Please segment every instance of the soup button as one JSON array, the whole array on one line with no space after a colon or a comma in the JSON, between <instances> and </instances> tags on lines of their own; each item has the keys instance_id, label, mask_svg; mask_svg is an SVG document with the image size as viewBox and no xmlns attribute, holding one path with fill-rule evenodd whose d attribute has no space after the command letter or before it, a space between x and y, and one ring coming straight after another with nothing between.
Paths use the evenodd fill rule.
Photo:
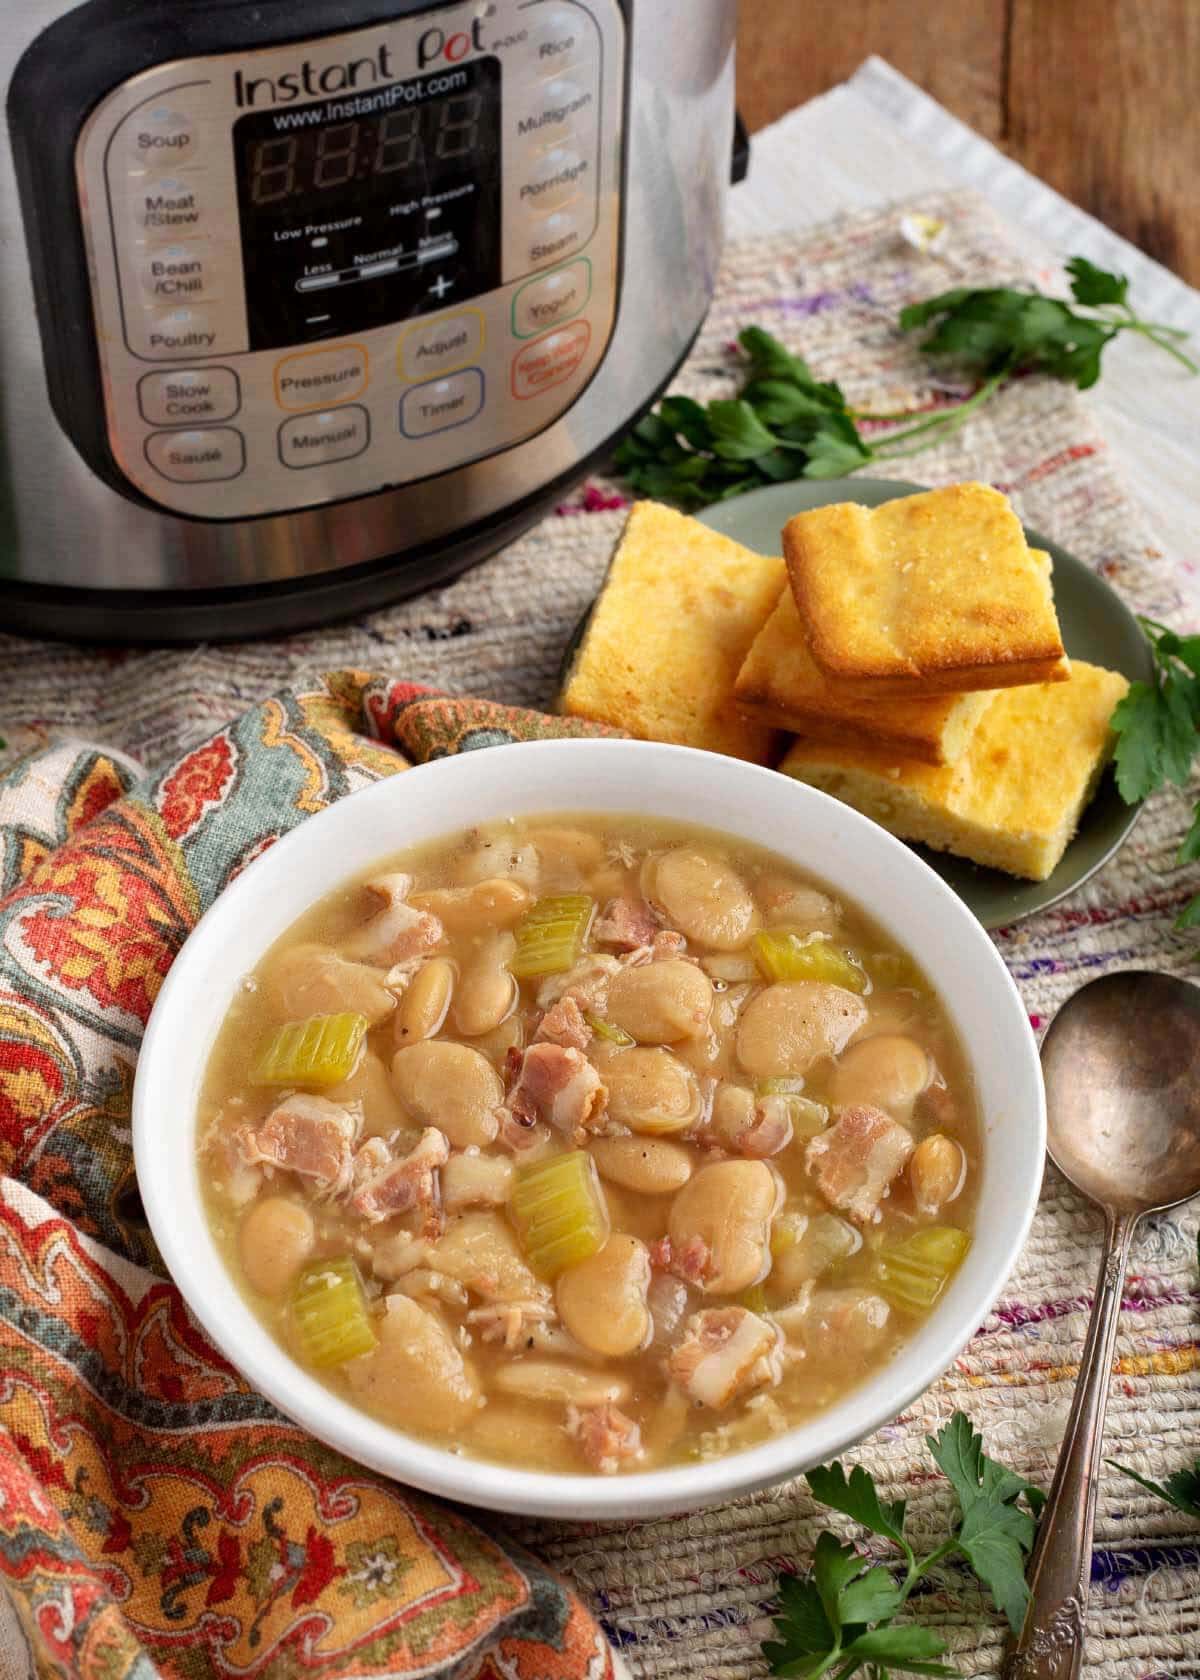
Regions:
<instances>
[{"instance_id":1,"label":"soup button","mask_svg":"<svg viewBox=\"0 0 1200 1680\"><path fill-rule=\"evenodd\" d=\"M577 370L583 360L590 342L591 330L588 321L577 321L567 326L551 332L526 344L513 360L511 371L511 387L513 396L520 400L526 400L569 379Z\"/></svg>"}]
</instances>

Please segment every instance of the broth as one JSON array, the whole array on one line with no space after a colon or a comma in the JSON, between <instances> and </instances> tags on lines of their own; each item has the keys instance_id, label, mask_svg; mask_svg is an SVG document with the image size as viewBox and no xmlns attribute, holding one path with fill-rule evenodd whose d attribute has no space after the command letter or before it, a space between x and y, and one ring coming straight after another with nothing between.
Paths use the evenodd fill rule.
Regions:
<instances>
[{"instance_id":1,"label":"broth","mask_svg":"<svg viewBox=\"0 0 1200 1680\"><path fill-rule=\"evenodd\" d=\"M321 900L279 940L239 991L210 1058L198 1119L200 1168L212 1230L231 1272L270 1336L350 1402L409 1433L466 1454L548 1471L634 1471L741 1450L821 1412L887 1362L931 1310L969 1245L978 1176L979 1128L971 1082L945 1013L916 963L854 908L769 851L693 826L614 813L518 818L409 850Z\"/></svg>"}]
</instances>

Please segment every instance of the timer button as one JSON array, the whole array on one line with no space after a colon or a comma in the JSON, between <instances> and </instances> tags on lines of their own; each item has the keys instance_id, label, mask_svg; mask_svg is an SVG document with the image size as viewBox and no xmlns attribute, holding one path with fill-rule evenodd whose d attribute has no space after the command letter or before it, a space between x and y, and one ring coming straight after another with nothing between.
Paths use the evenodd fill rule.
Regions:
<instances>
[{"instance_id":1,"label":"timer button","mask_svg":"<svg viewBox=\"0 0 1200 1680\"><path fill-rule=\"evenodd\" d=\"M590 342L591 328L585 319L549 333L525 345L514 358L511 370L511 388L513 396L519 400L527 400L567 380L576 372L583 360Z\"/></svg>"},{"instance_id":2,"label":"timer button","mask_svg":"<svg viewBox=\"0 0 1200 1680\"><path fill-rule=\"evenodd\" d=\"M516 337L527 338L567 320L578 314L589 300L591 288L591 263L585 258L581 258L565 267L527 283L518 290L513 300L512 329Z\"/></svg>"},{"instance_id":3,"label":"timer button","mask_svg":"<svg viewBox=\"0 0 1200 1680\"><path fill-rule=\"evenodd\" d=\"M173 169L187 166L200 154L202 147L199 126L193 118L171 106L155 104L136 112L129 118L126 128L126 154L136 165L146 168L160 168L165 165Z\"/></svg>"},{"instance_id":4,"label":"timer button","mask_svg":"<svg viewBox=\"0 0 1200 1680\"><path fill-rule=\"evenodd\" d=\"M145 295L153 302L174 303L209 300L217 296L227 270L226 254L199 242L176 242L155 247L140 258L137 264L138 279Z\"/></svg>"},{"instance_id":5,"label":"timer button","mask_svg":"<svg viewBox=\"0 0 1200 1680\"><path fill-rule=\"evenodd\" d=\"M550 212L567 204L591 188L593 171L590 161L569 148L555 147L538 158L534 164L527 179L517 190L522 205L540 212Z\"/></svg>"},{"instance_id":6,"label":"timer button","mask_svg":"<svg viewBox=\"0 0 1200 1680\"><path fill-rule=\"evenodd\" d=\"M432 376L452 372L477 361L482 353L484 341L484 318L478 310L470 309L411 326L404 334L400 344L399 371L406 379L427 379Z\"/></svg>"},{"instance_id":7,"label":"timer button","mask_svg":"<svg viewBox=\"0 0 1200 1680\"><path fill-rule=\"evenodd\" d=\"M556 75L585 56L586 49L581 12L575 7L550 6L531 31L530 48L536 70L542 75Z\"/></svg>"},{"instance_id":8,"label":"timer button","mask_svg":"<svg viewBox=\"0 0 1200 1680\"><path fill-rule=\"evenodd\" d=\"M278 434L279 455L284 467L301 470L354 458L365 452L370 442L370 420L367 410L360 405L354 404L287 419L281 424Z\"/></svg>"},{"instance_id":9,"label":"timer button","mask_svg":"<svg viewBox=\"0 0 1200 1680\"><path fill-rule=\"evenodd\" d=\"M478 415L484 404L484 378L480 369L472 368L452 375L415 386L406 392L400 403L399 422L401 432L407 437L418 438L465 424Z\"/></svg>"},{"instance_id":10,"label":"timer button","mask_svg":"<svg viewBox=\"0 0 1200 1680\"><path fill-rule=\"evenodd\" d=\"M240 387L237 375L230 369L216 367L145 374L138 383L138 403L143 416L151 425L174 425L184 422L198 424L229 419L237 413L240 406Z\"/></svg>"},{"instance_id":11,"label":"timer button","mask_svg":"<svg viewBox=\"0 0 1200 1680\"><path fill-rule=\"evenodd\" d=\"M302 410L323 408L353 399L365 391L368 381L368 353L364 347L356 344L300 352L283 358L276 365L274 381L277 404L283 409Z\"/></svg>"},{"instance_id":12,"label":"timer button","mask_svg":"<svg viewBox=\"0 0 1200 1680\"><path fill-rule=\"evenodd\" d=\"M553 145L570 138L578 126L589 119L594 103L593 93L575 80L557 76L550 80L537 84L526 108L526 114L517 118L517 137L535 147Z\"/></svg>"},{"instance_id":13,"label":"timer button","mask_svg":"<svg viewBox=\"0 0 1200 1680\"><path fill-rule=\"evenodd\" d=\"M245 468L245 444L241 433L232 428L169 431L154 433L145 441L146 458L157 473L170 481L185 484L223 481L238 477Z\"/></svg>"}]
</instances>

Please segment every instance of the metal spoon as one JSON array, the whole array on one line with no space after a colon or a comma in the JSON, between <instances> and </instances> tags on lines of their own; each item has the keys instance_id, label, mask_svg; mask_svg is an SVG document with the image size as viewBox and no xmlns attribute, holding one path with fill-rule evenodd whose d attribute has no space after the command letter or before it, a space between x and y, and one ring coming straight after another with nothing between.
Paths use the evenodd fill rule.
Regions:
<instances>
[{"instance_id":1,"label":"metal spoon","mask_svg":"<svg viewBox=\"0 0 1200 1680\"><path fill-rule=\"evenodd\" d=\"M1107 1402L1128 1252L1136 1225L1144 1214L1172 1207L1200 1193L1200 988L1168 976L1132 970L1093 981L1074 994L1058 1013L1043 1042L1041 1055L1047 1093L1049 1155L1066 1178L1105 1212L1104 1250L1076 1393L1030 1566L1031 1601L1021 1634L1005 1668L1006 1680L1072 1680L1080 1673L1086 1625L1095 1508Z\"/></svg>"}]
</instances>

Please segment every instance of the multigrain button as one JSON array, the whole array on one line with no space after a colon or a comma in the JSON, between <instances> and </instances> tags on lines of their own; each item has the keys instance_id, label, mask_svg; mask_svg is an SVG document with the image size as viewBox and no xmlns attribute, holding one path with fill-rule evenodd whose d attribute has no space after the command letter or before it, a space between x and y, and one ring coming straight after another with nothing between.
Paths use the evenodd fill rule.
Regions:
<instances>
[{"instance_id":1,"label":"multigrain button","mask_svg":"<svg viewBox=\"0 0 1200 1680\"><path fill-rule=\"evenodd\" d=\"M518 195L522 205L541 213L548 213L558 209L590 190L592 182L592 168L589 160L569 147L554 147L535 159L529 169L527 177L519 187Z\"/></svg>"},{"instance_id":2,"label":"multigrain button","mask_svg":"<svg viewBox=\"0 0 1200 1680\"><path fill-rule=\"evenodd\" d=\"M527 338L570 319L581 311L589 300L591 288L591 263L585 258L581 258L558 270L525 284L516 294L513 301L513 332L516 337Z\"/></svg>"},{"instance_id":3,"label":"multigrain button","mask_svg":"<svg viewBox=\"0 0 1200 1680\"><path fill-rule=\"evenodd\" d=\"M588 321L581 320L555 330L525 345L514 358L511 370L511 388L513 396L519 400L526 400L569 379L579 367L590 343L591 330Z\"/></svg>"},{"instance_id":4,"label":"multigrain button","mask_svg":"<svg viewBox=\"0 0 1200 1680\"><path fill-rule=\"evenodd\" d=\"M350 459L363 453L370 442L370 422L367 409L355 404L295 417L284 421L279 428L278 441L280 458L286 467L299 470Z\"/></svg>"},{"instance_id":5,"label":"multigrain button","mask_svg":"<svg viewBox=\"0 0 1200 1680\"><path fill-rule=\"evenodd\" d=\"M185 112L168 104L155 103L133 114L126 123L126 156L140 167L159 169L165 165L172 169L185 168L202 152L200 130L194 119Z\"/></svg>"},{"instance_id":6,"label":"multigrain button","mask_svg":"<svg viewBox=\"0 0 1200 1680\"><path fill-rule=\"evenodd\" d=\"M300 410L321 408L353 399L365 390L368 380L368 356L365 348L355 343L332 348L301 352L281 359L275 369L275 389L277 402L283 409Z\"/></svg>"},{"instance_id":7,"label":"multigrain button","mask_svg":"<svg viewBox=\"0 0 1200 1680\"><path fill-rule=\"evenodd\" d=\"M470 309L416 324L405 332L400 344L400 373L407 379L426 379L434 375L452 372L477 361L482 353L484 342L484 320L479 310Z\"/></svg>"},{"instance_id":8,"label":"multigrain button","mask_svg":"<svg viewBox=\"0 0 1200 1680\"><path fill-rule=\"evenodd\" d=\"M422 437L467 423L481 411L484 400L484 380L481 370L473 368L443 378L412 387L400 402L399 422L402 433L411 438Z\"/></svg>"},{"instance_id":9,"label":"multigrain button","mask_svg":"<svg viewBox=\"0 0 1200 1680\"><path fill-rule=\"evenodd\" d=\"M522 115L517 116L517 138L536 148L556 144L571 137L575 130L589 120L594 101L592 92L573 78L555 76L549 80L534 84Z\"/></svg>"},{"instance_id":10,"label":"multigrain button","mask_svg":"<svg viewBox=\"0 0 1200 1680\"><path fill-rule=\"evenodd\" d=\"M150 465L163 477L173 482L185 484L220 481L236 478L245 468L245 446L242 434L233 428L217 427L209 429L168 431L153 434L146 440L145 453Z\"/></svg>"},{"instance_id":11,"label":"multigrain button","mask_svg":"<svg viewBox=\"0 0 1200 1680\"><path fill-rule=\"evenodd\" d=\"M210 300L218 295L228 267L228 251L199 241L178 241L155 246L138 259L137 268L140 285L145 296L153 302L173 303Z\"/></svg>"},{"instance_id":12,"label":"multigrain button","mask_svg":"<svg viewBox=\"0 0 1200 1680\"><path fill-rule=\"evenodd\" d=\"M151 425L175 425L186 422L206 423L233 418L240 406L240 389L237 375L230 369L215 367L145 374L138 384L138 400L142 415Z\"/></svg>"}]
</instances>

